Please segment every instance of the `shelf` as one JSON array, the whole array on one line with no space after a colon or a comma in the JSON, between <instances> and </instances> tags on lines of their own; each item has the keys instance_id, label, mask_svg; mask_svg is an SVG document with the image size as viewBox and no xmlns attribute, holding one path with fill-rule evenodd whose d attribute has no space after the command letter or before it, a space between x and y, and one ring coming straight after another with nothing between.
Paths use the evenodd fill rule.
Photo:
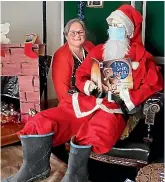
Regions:
<instances>
[{"instance_id":1,"label":"shelf","mask_svg":"<svg viewBox=\"0 0 165 182\"><path fill-rule=\"evenodd\" d=\"M24 127L24 124L11 123L8 123L1 125L1 146L3 146L18 142L20 141L20 140L17 135L16 133Z\"/></svg>"}]
</instances>

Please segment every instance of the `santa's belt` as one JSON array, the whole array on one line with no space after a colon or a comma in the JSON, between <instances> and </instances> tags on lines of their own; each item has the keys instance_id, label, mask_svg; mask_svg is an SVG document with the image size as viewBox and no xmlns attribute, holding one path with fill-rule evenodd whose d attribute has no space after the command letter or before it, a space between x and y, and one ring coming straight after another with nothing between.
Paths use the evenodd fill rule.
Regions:
<instances>
[{"instance_id":1,"label":"santa's belt","mask_svg":"<svg viewBox=\"0 0 165 182\"><path fill-rule=\"evenodd\" d=\"M125 119L128 119L129 115L128 116L128 111L126 107L124 102L119 96L112 93L111 96L111 100L115 101L120 107L124 115ZM93 95L97 98L107 98L108 100L108 94L109 93L99 92L96 90L95 89L92 93L92 95Z\"/></svg>"}]
</instances>

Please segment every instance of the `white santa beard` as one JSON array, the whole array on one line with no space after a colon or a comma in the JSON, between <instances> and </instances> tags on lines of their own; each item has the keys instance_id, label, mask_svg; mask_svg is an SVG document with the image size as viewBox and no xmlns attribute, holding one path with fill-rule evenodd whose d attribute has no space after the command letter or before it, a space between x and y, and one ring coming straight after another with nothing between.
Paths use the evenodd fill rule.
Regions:
<instances>
[{"instance_id":1,"label":"white santa beard","mask_svg":"<svg viewBox=\"0 0 165 182\"><path fill-rule=\"evenodd\" d=\"M126 54L127 56L130 47L129 46L129 39L126 38L126 39L122 41L116 40L111 40L109 39L104 45L104 50L103 55L104 61L112 60L117 59L119 59L125 57Z\"/></svg>"}]
</instances>

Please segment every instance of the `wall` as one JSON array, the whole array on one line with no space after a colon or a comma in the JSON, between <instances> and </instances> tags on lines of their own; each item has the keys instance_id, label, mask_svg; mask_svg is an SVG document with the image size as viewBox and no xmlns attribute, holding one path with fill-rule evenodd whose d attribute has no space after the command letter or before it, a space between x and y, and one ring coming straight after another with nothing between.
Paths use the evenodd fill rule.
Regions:
<instances>
[{"instance_id":1,"label":"wall","mask_svg":"<svg viewBox=\"0 0 165 182\"><path fill-rule=\"evenodd\" d=\"M155 56L159 56L164 57L164 1L147 1L146 8L146 39L145 41L146 45L146 49L150 52Z\"/></svg>"},{"instance_id":2,"label":"wall","mask_svg":"<svg viewBox=\"0 0 165 182\"><path fill-rule=\"evenodd\" d=\"M84 10L85 19L84 21L86 25L88 32L88 39L92 41L93 43L97 44L105 42L107 39L107 30L108 26L106 22L106 18L110 15L111 12L115 10L119 7L124 4L130 4L130 1L104 1L103 8L88 8L86 7L86 3L85 1ZM65 6L64 20L65 24L66 24L68 20L72 19L77 17L78 1L65 1L64 8Z\"/></svg>"},{"instance_id":3,"label":"wall","mask_svg":"<svg viewBox=\"0 0 165 182\"><path fill-rule=\"evenodd\" d=\"M146 49L150 52L155 56L164 56L164 1L147 1L146 8L146 32L145 43ZM106 31L108 27L106 22L106 18L108 17L111 12L115 10L123 4L129 4L132 2L128 1L104 1L104 5L103 8L87 8L86 5L86 1L85 4L84 9L85 21L84 19L88 32L88 39L92 41L92 42L96 44L103 43L107 40L107 33ZM77 17L78 7L78 1L68 1L70 2L65 1L65 8L64 19L65 23L70 19L75 18ZM143 2L141 1L135 1L135 7L141 14L142 12L142 6Z\"/></svg>"},{"instance_id":4,"label":"wall","mask_svg":"<svg viewBox=\"0 0 165 182\"><path fill-rule=\"evenodd\" d=\"M10 31L8 35L9 38L11 39L12 43L23 43L24 41L24 35L30 33L37 33L40 37L42 41L43 22L42 7L42 1L2 1L1 4L1 22L3 23L8 22L11 24ZM57 1L47 1L47 51L49 55L53 55L53 54L61 45L61 3L63 2ZM52 84L51 75L51 71L50 69L48 80L48 98L50 99L56 97L56 96L53 85Z\"/></svg>"},{"instance_id":5,"label":"wall","mask_svg":"<svg viewBox=\"0 0 165 182\"><path fill-rule=\"evenodd\" d=\"M33 1L35 2L29 1L16 1L18 2L10 1L2 1L1 4L1 21L2 23L9 22L10 24L10 32L8 33L8 37L11 39L12 43L23 43L24 41L24 35L30 33L37 33L41 38L42 40L42 1Z\"/></svg>"},{"instance_id":6,"label":"wall","mask_svg":"<svg viewBox=\"0 0 165 182\"><path fill-rule=\"evenodd\" d=\"M61 3L63 2L57 1L47 1L47 37L47 48L48 54L53 56L54 52L60 47L62 43L61 42ZM52 66L49 71L48 80L48 99L51 99L56 97L56 95L52 81Z\"/></svg>"}]
</instances>

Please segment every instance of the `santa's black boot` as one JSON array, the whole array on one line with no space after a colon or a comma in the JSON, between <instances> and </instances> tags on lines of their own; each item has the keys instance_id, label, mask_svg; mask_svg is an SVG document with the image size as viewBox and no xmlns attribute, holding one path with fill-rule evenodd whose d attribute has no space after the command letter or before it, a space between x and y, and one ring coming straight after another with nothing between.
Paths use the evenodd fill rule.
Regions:
<instances>
[{"instance_id":1,"label":"santa's black boot","mask_svg":"<svg viewBox=\"0 0 165 182\"><path fill-rule=\"evenodd\" d=\"M87 182L88 180L88 161L91 151L91 146L81 146L74 143L74 141L75 137L73 137L71 141L71 146L70 151L68 164L68 168L65 175L62 180L61 182Z\"/></svg>"},{"instance_id":2,"label":"santa's black boot","mask_svg":"<svg viewBox=\"0 0 165 182\"><path fill-rule=\"evenodd\" d=\"M51 171L50 164L50 158L52 146L53 137L53 133L49 133L51 134L41 135L22 135L20 136L22 145L23 153L23 162L20 169L16 174L16 175L11 176L1 182L31 182L36 180L37 179L42 179L47 178L50 174L50 169Z\"/></svg>"}]
</instances>

